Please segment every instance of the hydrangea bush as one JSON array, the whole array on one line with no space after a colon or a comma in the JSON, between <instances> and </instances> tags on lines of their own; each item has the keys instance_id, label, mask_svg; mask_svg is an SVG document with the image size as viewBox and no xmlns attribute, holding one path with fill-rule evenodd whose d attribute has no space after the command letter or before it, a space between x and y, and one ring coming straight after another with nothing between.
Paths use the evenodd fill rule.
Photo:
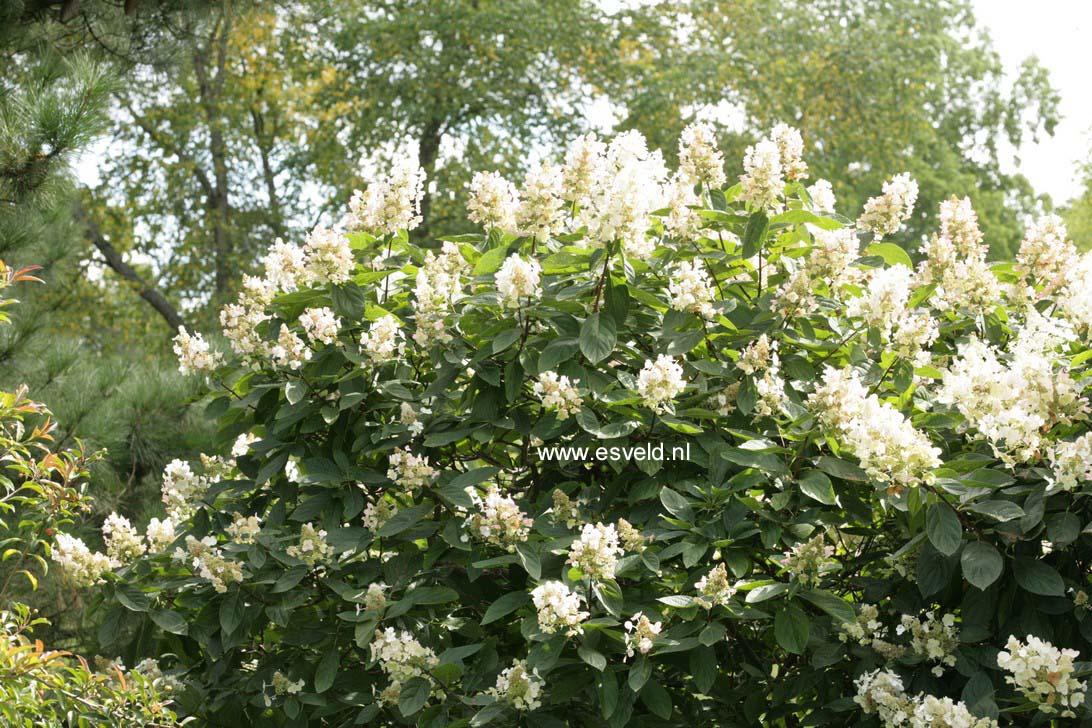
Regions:
<instances>
[{"instance_id":1,"label":"hydrangea bush","mask_svg":"<svg viewBox=\"0 0 1092 728\"><path fill-rule=\"evenodd\" d=\"M892 178L854 219L839 216L829 183L810 179L799 132L783 124L747 151L742 178L730 185L710 126L687 128L674 173L637 133L577 139L561 160L541 161L518 186L495 173L478 173L470 184L470 215L482 233L411 244L424 179L410 161L355 196L339 230L317 229L300 245L278 241L221 318L224 340L181 331L176 343L183 371L209 377L208 416L218 418L224 450L197 463L172 463L163 477L166 515L141 534L114 519L92 579L113 608L148 613L189 687L179 698L184 709L217 725L446 725L959 726L1037 725L1086 715L1086 658L1092 651L1087 503L1092 457L1087 411L1092 313L1092 254L1079 255L1054 217L1030 227L1017 261L992 264L968 200L944 202L940 229L920 246L898 237L916 202L917 184L905 173Z\"/></svg>"}]
</instances>

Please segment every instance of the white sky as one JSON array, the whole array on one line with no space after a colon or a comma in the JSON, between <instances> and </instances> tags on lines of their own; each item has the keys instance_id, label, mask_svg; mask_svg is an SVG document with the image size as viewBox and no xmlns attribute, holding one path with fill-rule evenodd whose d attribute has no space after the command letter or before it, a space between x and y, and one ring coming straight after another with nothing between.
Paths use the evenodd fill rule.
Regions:
<instances>
[{"instance_id":1,"label":"white sky","mask_svg":"<svg viewBox=\"0 0 1092 728\"><path fill-rule=\"evenodd\" d=\"M987 28L1008 72L1015 73L1024 58L1034 54L1050 72L1052 84L1060 91L1062 120L1057 126L1053 137L1047 137L1038 145L1026 144L1019 152L1019 164L1014 166L1028 177L1036 191L1050 194L1057 205L1077 195L1083 187L1075 165L1088 159L1092 142L1092 54L1092 0L973 0L979 23Z\"/></svg>"}]
</instances>

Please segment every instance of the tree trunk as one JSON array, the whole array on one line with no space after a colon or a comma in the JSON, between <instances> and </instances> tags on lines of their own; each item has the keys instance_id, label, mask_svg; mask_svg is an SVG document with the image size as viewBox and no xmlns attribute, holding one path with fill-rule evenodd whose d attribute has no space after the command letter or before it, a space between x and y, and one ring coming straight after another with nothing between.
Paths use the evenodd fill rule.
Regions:
<instances>
[{"instance_id":1,"label":"tree trunk","mask_svg":"<svg viewBox=\"0 0 1092 728\"><path fill-rule=\"evenodd\" d=\"M428 239L430 233L431 215L431 198L429 187L433 180L440 145L442 138L442 121L434 119L429 121L422 132L419 142L419 164L426 176L425 186L421 202L421 212L422 222L416 232L419 239Z\"/></svg>"}]
</instances>

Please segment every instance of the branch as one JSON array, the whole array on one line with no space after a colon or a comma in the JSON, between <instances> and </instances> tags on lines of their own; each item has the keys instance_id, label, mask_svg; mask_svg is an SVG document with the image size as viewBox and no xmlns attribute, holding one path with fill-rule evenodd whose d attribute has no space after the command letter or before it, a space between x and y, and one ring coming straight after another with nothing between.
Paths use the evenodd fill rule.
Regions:
<instances>
[{"instance_id":1,"label":"branch","mask_svg":"<svg viewBox=\"0 0 1092 728\"><path fill-rule=\"evenodd\" d=\"M85 224L89 240L103 255L111 269L134 286L139 296L146 300L165 320L173 332L184 326L184 322L177 310L158 290L144 280L123 258L117 249L105 238L97 224L85 214L81 207L76 210L75 216Z\"/></svg>"}]
</instances>

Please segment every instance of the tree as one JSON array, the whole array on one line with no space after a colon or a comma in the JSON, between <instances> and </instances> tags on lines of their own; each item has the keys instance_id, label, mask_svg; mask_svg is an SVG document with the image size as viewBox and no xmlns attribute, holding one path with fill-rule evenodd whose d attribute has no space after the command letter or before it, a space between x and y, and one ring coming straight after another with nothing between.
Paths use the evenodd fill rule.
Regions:
<instances>
[{"instance_id":1,"label":"tree","mask_svg":"<svg viewBox=\"0 0 1092 728\"><path fill-rule=\"evenodd\" d=\"M1046 226L1028 236L1015 263L989 264L973 208L966 199L945 202L942 226L916 262L902 246L915 213L916 183L899 174L854 222L833 213L828 191L800 182L809 170L798 131L780 126L745 152L745 175L729 182L710 126L687 127L675 172L632 131L603 144L582 138L559 166L540 166L521 189L484 170L473 177L469 216L481 229L428 250L411 240L419 195L407 176L378 181L367 194L380 214L358 216L351 231L271 247L264 280L251 280L223 319L228 352L192 332L177 337L181 366L210 382L207 413L218 417L220 448L199 464L171 463L162 484L170 522L149 524L151 549L101 571L103 604L114 613L138 611L163 628L162 650L179 656L189 681L183 707L209 724L271 725L841 725L1028 725L1086 717L1089 576L1092 439L1086 414L1090 382L1092 254L1081 254Z\"/></svg>"},{"instance_id":2,"label":"tree","mask_svg":"<svg viewBox=\"0 0 1092 728\"><path fill-rule=\"evenodd\" d=\"M637 71L624 91L613 94L628 111L622 128L638 128L664 147L699 110L733 109L733 132L724 138L730 158L738 159L757 131L783 121L800 128L813 153L813 175L830 180L846 211L858 210L892 170L908 170L920 183L922 202L909 239L914 246L936 225L935 214L946 195L971 196L995 258L1012 258L1023 234L1023 218L1035 212L1040 200L1024 177L1002 173L997 152L1005 142L1016 146L1052 131L1058 120L1058 95L1036 59L1027 60L1008 89L999 57L964 0L873 2L862 0L699 0L686 4L662 3L647 8L645 52L633 55ZM662 38L680 23L688 29L685 43L673 45Z\"/></svg>"},{"instance_id":3,"label":"tree","mask_svg":"<svg viewBox=\"0 0 1092 728\"><path fill-rule=\"evenodd\" d=\"M1068 228L1069 234L1079 248L1086 250L1092 248L1092 162L1088 162L1084 167L1085 189L1080 195L1066 203L1060 212Z\"/></svg>"}]
</instances>

